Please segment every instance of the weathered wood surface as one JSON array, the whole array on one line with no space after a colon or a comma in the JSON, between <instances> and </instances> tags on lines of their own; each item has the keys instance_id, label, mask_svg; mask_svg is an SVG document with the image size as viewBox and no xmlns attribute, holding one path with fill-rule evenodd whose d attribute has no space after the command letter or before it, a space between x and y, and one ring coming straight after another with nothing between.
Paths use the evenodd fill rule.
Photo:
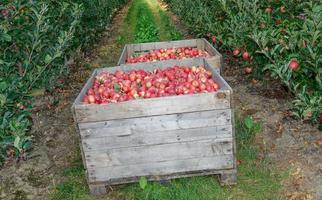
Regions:
<instances>
[{"instance_id":1,"label":"weathered wood surface","mask_svg":"<svg viewBox=\"0 0 322 200\"><path fill-rule=\"evenodd\" d=\"M218 95L218 92L212 93L206 93L190 95L172 96L159 98L143 99L127 101L128 102L113 103L105 105L93 105L81 104L75 105L75 113L78 123L85 122L92 122L109 120L116 119L133 118L137 117L150 116L170 114L179 113L191 112L204 111L216 109L226 109L230 108L230 91L224 91L226 92L221 92L222 96Z\"/></svg>"},{"instance_id":2,"label":"weathered wood surface","mask_svg":"<svg viewBox=\"0 0 322 200\"><path fill-rule=\"evenodd\" d=\"M84 152L95 151L118 148L133 147L144 146L149 145L168 144L178 142L189 142L193 141L209 139L232 138L232 128L230 124L225 126L205 127L199 128L184 129L164 131L160 131L156 129L154 132L144 132L140 131L126 132L122 134L128 133L128 135L111 136L87 139L89 138L82 139L82 141Z\"/></svg>"},{"instance_id":3,"label":"weathered wood surface","mask_svg":"<svg viewBox=\"0 0 322 200\"><path fill-rule=\"evenodd\" d=\"M185 142L179 142L163 144L151 145L145 145L133 147L128 147L93 151L85 152L85 157L88 169L92 168L96 168L114 166L122 166L138 164L146 164L148 169L150 163L194 158L209 157L213 156L222 155L232 154L232 138L223 138L221 139L209 139Z\"/></svg>"},{"instance_id":4,"label":"weathered wood surface","mask_svg":"<svg viewBox=\"0 0 322 200\"><path fill-rule=\"evenodd\" d=\"M181 173L185 172L189 174L195 171L210 170L217 170L231 169L233 166L233 157L232 153L227 155L221 155L208 157L204 157L184 159L180 159L169 161L146 163L124 166L114 167L93 168L87 169L88 174L89 182L107 182L110 184L115 184L119 183L120 179L124 178L146 176L159 176L171 174L176 173ZM115 179L115 181L112 180Z\"/></svg>"},{"instance_id":5,"label":"weathered wood surface","mask_svg":"<svg viewBox=\"0 0 322 200\"><path fill-rule=\"evenodd\" d=\"M102 183L100 184L89 184L89 189L92 195L96 197L100 197L107 193L106 184L102 184Z\"/></svg>"},{"instance_id":6,"label":"weathered wood surface","mask_svg":"<svg viewBox=\"0 0 322 200\"><path fill-rule=\"evenodd\" d=\"M207 170L203 170L185 171L181 172L169 173L165 175L148 175L144 176L147 180L151 181L155 181L168 180L180 178L191 177L197 176L216 175L214 178L218 176L219 180L220 181L221 181L220 176L222 174L230 173L234 173L238 174L236 169L208 169ZM107 186L122 184L127 183L137 182L143 176L133 176L131 177L111 179L107 181L97 181L89 182L89 184L104 184ZM86 170L86 175L88 174ZM233 185L235 184L237 183L233 183ZM226 184L221 184L224 185Z\"/></svg>"},{"instance_id":7,"label":"weathered wood surface","mask_svg":"<svg viewBox=\"0 0 322 200\"><path fill-rule=\"evenodd\" d=\"M135 53L136 52L147 51L155 49L166 48L172 48L191 47L196 47L198 39L191 39L187 40L182 40L172 41L154 42L144 43L134 44L130 44L129 47L133 49Z\"/></svg>"},{"instance_id":8,"label":"weathered wood surface","mask_svg":"<svg viewBox=\"0 0 322 200\"><path fill-rule=\"evenodd\" d=\"M217 110L188 113L180 113L169 115L165 115L148 117L136 118L122 119L106 121L87 123L81 123L78 125L81 132L81 137L85 139L101 137L106 137L113 136L120 137L127 136L135 134L152 133L155 135L155 130L160 132L165 131L185 129L198 128L214 127L215 126L221 127L223 125L231 125L231 109Z\"/></svg>"},{"instance_id":9,"label":"weathered wood surface","mask_svg":"<svg viewBox=\"0 0 322 200\"><path fill-rule=\"evenodd\" d=\"M229 185L233 185L237 184L237 170L235 169L231 169L233 170L226 171L220 174L219 178L220 182L221 185L224 186Z\"/></svg>"}]
</instances>

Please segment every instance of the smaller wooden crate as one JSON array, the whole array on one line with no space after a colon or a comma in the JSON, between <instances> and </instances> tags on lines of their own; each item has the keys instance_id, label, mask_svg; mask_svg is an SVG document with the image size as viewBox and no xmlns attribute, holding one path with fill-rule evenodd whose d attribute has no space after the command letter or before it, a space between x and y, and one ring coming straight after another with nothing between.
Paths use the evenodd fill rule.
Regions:
<instances>
[{"instance_id":1,"label":"smaller wooden crate","mask_svg":"<svg viewBox=\"0 0 322 200\"><path fill-rule=\"evenodd\" d=\"M175 64L171 61L152 65L148 63L142 63L135 65L96 69L78 96L73 105L74 119L78 128L81 142L80 146L89 186L93 195L100 195L106 193L105 186L138 181L140 177L144 176L149 180L157 180L200 175L215 174L220 175L221 184L236 184L236 176L234 124L234 115L232 101L232 89L207 60L181 61ZM128 71L134 69L144 69L150 71L158 68L162 69L176 65L181 65L183 61L186 66L203 65L213 72L213 78L220 86L220 90L216 92L145 99L141 99L104 105L94 105L83 104L82 100L87 91L91 86L96 75L101 72L106 71L113 73L117 70Z\"/></svg>"},{"instance_id":2,"label":"smaller wooden crate","mask_svg":"<svg viewBox=\"0 0 322 200\"><path fill-rule=\"evenodd\" d=\"M148 43L130 44L125 45L125 46L118 62L118 65L126 65L128 66L138 64L136 63L130 64L126 64L126 59L136 53L140 53L147 52L150 50L165 48L172 48L191 47L206 51L209 53L210 57L206 58L185 58L184 60L192 61L193 60L200 60L205 59L211 64L217 67L220 74L220 71L223 67L223 60L222 56L206 39L202 38L201 39L179 40L175 41L155 42ZM165 63L169 60L164 60L166 61L155 61L155 63L165 62ZM152 62L146 62L149 63L154 63Z\"/></svg>"}]
</instances>

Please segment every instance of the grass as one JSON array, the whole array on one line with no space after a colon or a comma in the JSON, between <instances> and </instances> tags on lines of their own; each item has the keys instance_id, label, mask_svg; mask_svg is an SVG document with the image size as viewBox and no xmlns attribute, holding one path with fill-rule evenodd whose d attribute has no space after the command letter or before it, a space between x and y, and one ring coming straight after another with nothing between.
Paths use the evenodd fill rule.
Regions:
<instances>
[{"instance_id":1,"label":"grass","mask_svg":"<svg viewBox=\"0 0 322 200\"><path fill-rule=\"evenodd\" d=\"M67 168L63 171L62 176L65 177L65 181L57 185L51 196L51 200L88 200L92 199L90 195L85 176L84 175L85 171L81 161L81 157L78 160L74 162Z\"/></svg>"},{"instance_id":2,"label":"grass","mask_svg":"<svg viewBox=\"0 0 322 200\"><path fill-rule=\"evenodd\" d=\"M236 124L237 154L237 159L242 162L238 167L238 184L233 187L221 187L218 182L216 176L209 176L186 178L173 180L168 184L157 182L149 182L143 190L138 183L130 184L119 187L108 195L113 199L150 200L215 200L227 199L250 200L258 200L267 199L274 200L283 199L280 195L281 186L281 182L286 174L278 172L274 169L274 164L266 159L258 159L259 149L254 143L255 135L260 132L261 127L261 123L256 123L249 117L238 119ZM123 42L132 43L138 35L138 31L143 31L137 27L140 22L141 15L149 16L150 22L159 28L159 39L181 39L182 35L175 28L166 12L159 8L156 0L136 0L132 1L127 15L121 28L126 27L128 31L122 34L118 37L119 42ZM56 200L60 199L69 200L86 200L91 199L84 174L83 166L80 157L79 160L71 164L63 173L65 180L56 187L52 193L51 199ZM159 18L155 17L157 13Z\"/></svg>"},{"instance_id":3,"label":"grass","mask_svg":"<svg viewBox=\"0 0 322 200\"><path fill-rule=\"evenodd\" d=\"M184 37L183 36L176 28L172 23L171 19L168 14L165 10L161 8L159 2L156 0L149 0L148 3L149 8L152 12L156 25L159 27L160 41L177 40L181 39Z\"/></svg>"},{"instance_id":4,"label":"grass","mask_svg":"<svg viewBox=\"0 0 322 200\"><path fill-rule=\"evenodd\" d=\"M138 4L138 9L136 19L137 17L137 23L135 26L134 42L137 43L152 42L159 41L160 39L159 35L159 31L155 23L153 15L150 9L149 8L147 1L143 0L137 0Z\"/></svg>"}]
</instances>

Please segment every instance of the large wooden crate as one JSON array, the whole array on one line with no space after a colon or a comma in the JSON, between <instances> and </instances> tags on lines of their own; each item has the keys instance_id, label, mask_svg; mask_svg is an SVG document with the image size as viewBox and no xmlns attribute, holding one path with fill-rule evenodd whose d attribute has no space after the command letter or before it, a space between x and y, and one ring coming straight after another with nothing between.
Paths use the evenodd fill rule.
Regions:
<instances>
[{"instance_id":1,"label":"large wooden crate","mask_svg":"<svg viewBox=\"0 0 322 200\"><path fill-rule=\"evenodd\" d=\"M75 101L73 105L74 118L79 130L83 160L90 189L93 195L99 195L106 192L105 186L138 181L140 177L144 176L149 180L156 180L199 175L219 174L221 184L236 184L234 117L232 101L232 90L223 78L219 75L214 67L205 60L194 60L188 64L184 61L186 66L203 65L213 72L213 78L220 86L220 90L216 92L146 99L142 99L104 105L85 104L81 102L86 92L91 86L95 75L103 71L113 72L117 70L124 70L139 69L152 70L158 68L162 69L174 65L164 63L158 66L152 66L147 63L128 66L123 66L99 69L95 70Z\"/></svg>"},{"instance_id":2,"label":"large wooden crate","mask_svg":"<svg viewBox=\"0 0 322 200\"><path fill-rule=\"evenodd\" d=\"M148 43L130 44L125 45L125 46L118 62L118 65L136 65L137 63L130 64L126 64L126 60L129 56L133 56L135 54L139 54L144 52L148 52L150 50L165 48L172 48L191 47L200 49L208 52L210 56L208 58L204 58L212 65L216 66L220 74L220 71L223 67L223 60L222 56L206 39L202 38L200 39L179 40L175 41L155 42ZM186 58L184 59L190 61L196 60L200 60L205 59L203 58ZM162 62L166 63L168 60L164 60L166 61L160 61L148 62L151 63L158 63Z\"/></svg>"}]
</instances>

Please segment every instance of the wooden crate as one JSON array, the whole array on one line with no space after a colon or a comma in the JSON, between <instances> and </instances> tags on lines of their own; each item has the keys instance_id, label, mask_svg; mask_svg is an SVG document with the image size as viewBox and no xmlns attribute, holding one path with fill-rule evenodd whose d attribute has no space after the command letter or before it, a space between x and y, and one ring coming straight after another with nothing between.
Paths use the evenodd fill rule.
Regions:
<instances>
[{"instance_id":1,"label":"wooden crate","mask_svg":"<svg viewBox=\"0 0 322 200\"><path fill-rule=\"evenodd\" d=\"M179 40L175 41L157 42L145 43L133 44L129 44L125 45L125 46L118 62L118 65L136 65L137 63L130 64L126 64L126 59L130 56L134 55L136 53L140 53L149 51L149 50L165 48L172 48L191 47L206 51L209 53L210 57L206 58L205 59L211 64L218 69L218 70L220 74L220 71L223 67L223 60L222 56L206 39L202 38L201 39ZM191 62L193 60L201 60L205 58L186 58L183 60L187 60ZM165 62L165 63L169 60L164 60L166 61L162 61L148 62L149 63L156 63Z\"/></svg>"},{"instance_id":2,"label":"wooden crate","mask_svg":"<svg viewBox=\"0 0 322 200\"><path fill-rule=\"evenodd\" d=\"M74 118L78 128L81 141L80 145L89 186L93 195L100 195L106 192L105 186L138 181L140 177L144 176L149 180L168 179L199 175L218 174L223 185L236 183L235 145L234 128L234 117L232 101L232 90L226 82L206 60L194 60L185 66L203 65L213 72L213 78L220 86L220 90L212 93L204 93L189 95L171 96L158 98L142 99L104 105L88 105L81 102L86 92L91 86L95 75L103 71L113 72L117 70L124 70L139 69L152 70L158 68L162 69L173 66L173 60L168 64L164 63L158 66L153 66L147 63L143 63L135 65L96 69L78 96L73 105Z\"/></svg>"}]
</instances>

